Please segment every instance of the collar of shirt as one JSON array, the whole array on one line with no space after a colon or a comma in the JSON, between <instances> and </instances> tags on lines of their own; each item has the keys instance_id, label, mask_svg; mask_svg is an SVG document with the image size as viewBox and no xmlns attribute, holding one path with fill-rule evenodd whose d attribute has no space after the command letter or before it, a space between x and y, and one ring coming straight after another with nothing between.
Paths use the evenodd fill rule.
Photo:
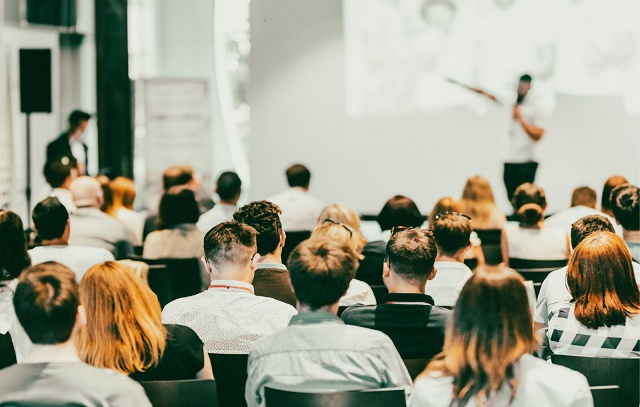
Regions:
<instances>
[{"instance_id":1,"label":"collar of shirt","mask_svg":"<svg viewBox=\"0 0 640 407\"><path fill-rule=\"evenodd\" d=\"M426 305L436 305L432 297L428 295L424 294L406 293L386 293L383 298L383 303L387 303L400 304L400 303L413 304L422 303Z\"/></svg>"},{"instance_id":2,"label":"collar of shirt","mask_svg":"<svg viewBox=\"0 0 640 407\"><path fill-rule=\"evenodd\" d=\"M465 271L470 270L468 266L461 262L445 261L436 261L434 265L438 271L441 267L443 270L450 269L456 269L460 271Z\"/></svg>"},{"instance_id":3,"label":"collar of shirt","mask_svg":"<svg viewBox=\"0 0 640 407\"><path fill-rule=\"evenodd\" d=\"M286 266L284 264L278 263L258 263L257 266L258 269L276 269L287 270Z\"/></svg>"},{"instance_id":4,"label":"collar of shirt","mask_svg":"<svg viewBox=\"0 0 640 407\"><path fill-rule=\"evenodd\" d=\"M251 294L255 294L254 288L252 284L246 282L235 280L212 280L210 284L209 291L214 290L228 290L236 292L245 292L249 291Z\"/></svg>"},{"instance_id":5,"label":"collar of shirt","mask_svg":"<svg viewBox=\"0 0 640 407\"><path fill-rule=\"evenodd\" d=\"M188 231L196 230L197 228L195 224L191 223L183 223L173 226L171 229L175 230Z\"/></svg>"},{"instance_id":6,"label":"collar of shirt","mask_svg":"<svg viewBox=\"0 0 640 407\"><path fill-rule=\"evenodd\" d=\"M295 315L291 318L289 325L304 325L324 323L338 323L343 324L343 321L336 315L330 312L326 311L316 311L314 312L306 312Z\"/></svg>"}]
</instances>

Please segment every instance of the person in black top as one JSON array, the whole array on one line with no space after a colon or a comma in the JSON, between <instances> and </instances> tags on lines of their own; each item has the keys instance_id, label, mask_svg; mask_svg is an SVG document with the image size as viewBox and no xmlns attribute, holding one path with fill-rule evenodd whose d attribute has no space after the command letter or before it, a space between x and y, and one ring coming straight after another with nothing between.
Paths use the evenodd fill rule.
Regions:
<instances>
[{"instance_id":1,"label":"person in black top","mask_svg":"<svg viewBox=\"0 0 640 407\"><path fill-rule=\"evenodd\" d=\"M53 141L48 144L46 150L47 158L47 162L59 160L65 157L74 157L78 163L78 169L79 175L83 175L87 173L88 159L88 146L82 141L82 137L88 125L91 114L78 110L74 110L68 117L69 128Z\"/></svg>"},{"instance_id":2,"label":"person in black top","mask_svg":"<svg viewBox=\"0 0 640 407\"><path fill-rule=\"evenodd\" d=\"M450 310L434 306L433 298L425 294L425 284L436 276L434 264L437 253L435 238L427 229L408 228L392 234L386 248L386 257L383 267L383 282L390 292L383 297L383 303L375 306L364 306L356 305L346 308L341 317L345 323L382 331L390 337L403 359L430 359L442 350L444 342L445 328L451 316Z\"/></svg>"}]
</instances>

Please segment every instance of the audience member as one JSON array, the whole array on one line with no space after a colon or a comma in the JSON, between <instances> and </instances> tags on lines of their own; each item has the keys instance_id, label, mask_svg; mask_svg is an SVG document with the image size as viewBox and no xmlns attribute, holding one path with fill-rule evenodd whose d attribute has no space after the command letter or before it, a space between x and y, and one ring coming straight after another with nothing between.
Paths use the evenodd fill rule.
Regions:
<instances>
[{"instance_id":1,"label":"audience member","mask_svg":"<svg viewBox=\"0 0 640 407\"><path fill-rule=\"evenodd\" d=\"M58 160L50 161L46 163L43 171L46 182L50 185L52 189L47 195L58 198L70 214L76 211L76 207L73 201L73 197L69 189L70 184L78 175L77 162L73 156L68 157L64 156Z\"/></svg>"},{"instance_id":2,"label":"audience member","mask_svg":"<svg viewBox=\"0 0 640 407\"><path fill-rule=\"evenodd\" d=\"M86 322L85 310L79 301L77 284L73 272L59 263L51 262L32 267L22 274L13 299L17 317L35 346L25 361L0 371L0 405L41 405L124 406L151 406L142 387L129 378L109 370L93 367L81 362L74 344L79 330Z\"/></svg>"},{"instance_id":3,"label":"audience member","mask_svg":"<svg viewBox=\"0 0 640 407\"><path fill-rule=\"evenodd\" d=\"M0 334L10 334L13 344L18 364L25 358L31 346L31 342L19 323L14 311L12 300L18 283L17 278L23 270L31 265L31 260L27 248L23 224L19 216L15 213L4 209L0 209Z\"/></svg>"},{"instance_id":4,"label":"audience member","mask_svg":"<svg viewBox=\"0 0 640 407\"><path fill-rule=\"evenodd\" d=\"M353 229L346 225L327 219L326 221L316 227L311 237L326 237L338 242L347 244L352 251L358 256L357 249L359 243ZM350 281L347 292L340 298L339 307L345 307L356 304L369 305L376 305L376 298L370 286L366 283L355 278Z\"/></svg>"},{"instance_id":5,"label":"audience member","mask_svg":"<svg viewBox=\"0 0 640 407\"><path fill-rule=\"evenodd\" d=\"M124 258L133 252L132 241L133 237L123 223L99 210L103 202L103 192L99 183L96 179L86 176L80 176L71 183L70 188L77 208L76 212L70 215L70 224L71 230L69 238L69 244L103 248L111 252L116 259Z\"/></svg>"},{"instance_id":6,"label":"audience member","mask_svg":"<svg viewBox=\"0 0 640 407\"><path fill-rule=\"evenodd\" d=\"M501 229L506 221L506 217L498 207L495 201L493 192L490 183L486 178L479 176L475 176L468 179L464 187L461 201L463 209L458 212L462 212L473 218L474 229Z\"/></svg>"},{"instance_id":7,"label":"audience member","mask_svg":"<svg viewBox=\"0 0 640 407\"><path fill-rule=\"evenodd\" d=\"M143 216L134 210L134 205L137 193L134 181L128 178L120 176L116 178L109 183L109 187L112 195L112 201L111 206L107 208L106 213L116 218L125 224L133 236L135 245L142 245L142 237L144 222Z\"/></svg>"},{"instance_id":8,"label":"audience member","mask_svg":"<svg viewBox=\"0 0 640 407\"><path fill-rule=\"evenodd\" d=\"M211 229L204 238L204 253L203 261L211 277L211 284L205 292L189 297L177 299L166 305L162 313L163 323L188 326L195 331L204 343L208 353L247 354L254 342L262 337L276 332L286 326L296 311L292 306L271 298L256 296L252 282L259 258L256 243L256 231L249 226L232 221L222 223Z\"/></svg>"},{"instance_id":9,"label":"audience member","mask_svg":"<svg viewBox=\"0 0 640 407\"><path fill-rule=\"evenodd\" d=\"M623 238L631 253L632 257L636 262L640 262L640 188L630 184L624 184L613 189L611 193L611 207L616 220L622 227L623 231Z\"/></svg>"},{"instance_id":10,"label":"audience member","mask_svg":"<svg viewBox=\"0 0 640 407\"><path fill-rule=\"evenodd\" d=\"M597 195L596 191L587 186L575 188L572 194L570 208L564 209L545 219L545 224L548 226L560 228L569 232L573 223L585 216L592 215L605 215L596 209L597 201ZM620 235L622 234L622 230L620 228ZM613 222L613 218L609 219Z\"/></svg>"},{"instance_id":11,"label":"audience member","mask_svg":"<svg viewBox=\"0 0 640 407\"><path fill-rule=\"evenodd\" d=\"M164 380L213 379L209 357L203 349L203 344L195 332L186 326L174 325L162 325L160 305L156 296L130 269L118 263L110 261L92 267L83 278L79 288L80 301L86 307L87 323L79 332L77 342L78 352L82 360L93 366L111 369L129 376L138 381Z\"/></svg>"},{"instance_id":12,"label":"audience member","mask_svg":"<svg viewBox=\"0 0 640 407\"><path fill-rule=\"evenodd\" d=\"M342 318L345 323L374 329L381 331L389 336L403 359L425 358L430 359L443 350L445 327L452 313L448 310L434 306L434 299L425 293L425 285L436 276L435 262L437 253L436 242L432 234L428 230L411 228L394 234L387 244L387 258L383 268L383 281L390 292L383 297L382 304L371 306L351 306L344 311Z\"/></svg>"},{"instance_id":13,"label":"audience member","mask_svg":"<svg viewBox=\"0 0 640 407\"><path fill-rule=\"evenodd\" d=\"M362 234L360 216L357 211L345 204L339 203L333 203L324 207L319 216L316 222L316 226L317 226L323 223L328 219L336 223L340 223L349 226L353 231L353 237L356 244L355 252L360 256L360 260L363 260L362 252L367 242L366 238Z\"/></svg>"},{"instance_id":14,"label":"audience member","mask_svg":"<svg viewBox=\"0 0 640 407\"><path fill-rule=\"evenodd\" d=\"M112 253L105 249L96 247L69 245L70 227L69 215L64 205L56 197L50 197L37 204L32 213L32 217L35 231L42 240L42 245L29 250L33 265L53 261L63 264L74 272L78 283L89 268L105 261L114 260Z\"/></svg>"},{"instance_id":15,"label":"audience member","mask_svg":"<svg viewBox=\"0 0 640 407\"><path fill-rule=\"evenodd\" d=\"M223 222L229 221L233 219L233 214L238 208L237 204L241 194L241 180L235 172L223 172L218 179L214 190L218 195L220 199L213 208L201 215L197 223L198 229L204 233L208 232L211 228Z\"/></svg>"},{"instance_id":16,"label":"audience member","mask_svg":"<svg viewBox=\"0 0 640 407\"><path fill-rule=\"evenodd\" d=\"M289 189L267 199L279 206L282 212L281 219L284 230L288 232L303 231L313 231L316 220L324 205L317 199L308 193L311 175L310 171L303 164L294 164L286 170L286 175Z\"/></svg>"},{"instance_id":17,"label":"audience member","mask_svg":"<svg viewBox=\"0 0 640 407\"><path fill-rule=\"evenodd\" d=\"M427 285L425 293L434 298L435 305L453 307L463 286L473 273L464 263L465 252L470 248L471 220L465 215L454 212L445 212L436 216L433 226L433 231L438 251L435 267L438 272L434 279Z\"/></svg>"},{"instance_id":18,"label":"audience member","mask_svg":"<svg viewBox=\"0 0 640 407\"><path fill-rule=\"evenodd\" d=\"M254 228L257 233L256 240L258 253L261 253L252 283L255 290L255 294L259 296L270 297L296 307L296 299L292 289L288 270L282 261L282 252L286 239L279 216L281 212L277 205L267 201L257 201L244 206L233 214L233 219L238 222L246 224Z\"/></svg>"},{"instance_id":19,"label":"audience member","mask_svg":"<svg viewBox=\"0 0 640 407\"><path fill-rule=\"evenodd\" d=\"M578 356L622 358L640 358L640 293L634 277L631 256L622 239L612 232L596 232L587 237L575 248L567 269L567 285L573 299L560 304L557 310L551 310L547 333L550 350L555 354Z\"/></svg>"},{"instance_id":20,"label":"audience member","mask_svg":"<svg viewBox=\"0 0 640 407\"><path fill-rule=\"evenodd\" d=\"M614 216L611 207L611 191L616 187L620 185L630 183L624 176L615 175L608 178L603 188L601 199L601 211L605 214L613 218Z\"/></svg>"},{"instance_id":21,"label":"audience member","mask_svg":"<svg viewBox=\"0 0 640 407\"><path fill-rule=\"evenodd\" d=\"M526 183L519 186L516 190L512 202L520 222L507 222L503 229L501 246L504 261L507 266L510 258L541 260L557 260L569 258L569 240L566 230L547 226L544 219L544 212L547 206L544 190L535 184Z\"/></svg>"},{"instance_id":22,"label":"audience member","mask_svg":"<svg viewBox=\"0 0 640 407\"><path fill-rule=\"evenodd\" d=\"M534 320L537 330L547 325L550 311L557 311L560 304L571 299L571 295L568 290L566 281L567 279L567 271L568 265L558 270L552 272L546 277L541 286L538 296ZM614 227L607 217L603 215L588 215L575 222L571 227L571 245L574 250L582 240L593 233L604 231L614 233ZM636 282L640 285L640 265L634 262L633 265Z\"/></svg>"},{"instance_id":23,"label":"audience member","mask_svg":"<svg viewBox=\"0 0 640 407\"><path fill-rule=\"evenodd\" d=\"M102 212L109 214L109 208L111 208L113 204L113 194L110 185L111 179L105 174L99 174L94 177L99 183L102 190L102 202L100 208Z\"/></svg>"},{"instance_id":24,"label":"audience member","mask_svg":"<svg viewBox=\"0 0 640 407\"><path fill-rule=\"evenodd\" d=\"M292 284L297 297L299 314L293 317L288 327L257 342L249 354L246 399L248 407L265 406L264 386L289 387L295 391L323 392L395 387L408 388L411 384L411 379L398 353L389 337L380 332L355 326L346 325L336 316L339 300L347 290L349 283L354 277L358 258L349 246L324 238L311 238L298 245L291 254L289 264Z\"/></svg>"},{"instance_id":25,"label":"audience member","mask_svg":"<svg viewBox=\"0 0 640 407\"><path fill-rule=\"evenodd\" d=\"M593 403L588 383L584 376L567 368L550 364L531 355L538 346L534 332L525 289L522 278L513 270L503 267L480 267L463 288L453 313L453 319L447 330L443 352L438 358L430 363L425 371L416 381L411 402L411 407L451 406L501 406L522 407L546 406L563 407L592 407Z\"/></svg>"}]
</instances>

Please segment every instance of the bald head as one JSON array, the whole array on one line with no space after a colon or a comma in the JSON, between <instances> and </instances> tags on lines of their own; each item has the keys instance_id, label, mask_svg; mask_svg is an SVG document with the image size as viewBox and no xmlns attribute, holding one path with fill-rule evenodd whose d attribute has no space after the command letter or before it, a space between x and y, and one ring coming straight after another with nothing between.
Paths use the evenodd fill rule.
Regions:
<instances>
[{"instance_id":1,"label":"bald head","mask_svg":"<svg viewBox=\"0 0 640 407\"><path fill-rule=\"evenodd\" d=\"M87 207L87 206L99 208L101 206L103 199L102 189L100 183L94 178L87 176L82 176L77 178L71 183L69 188L72 194L74 202L78 207Z\"/></svg>"}]
</instances>

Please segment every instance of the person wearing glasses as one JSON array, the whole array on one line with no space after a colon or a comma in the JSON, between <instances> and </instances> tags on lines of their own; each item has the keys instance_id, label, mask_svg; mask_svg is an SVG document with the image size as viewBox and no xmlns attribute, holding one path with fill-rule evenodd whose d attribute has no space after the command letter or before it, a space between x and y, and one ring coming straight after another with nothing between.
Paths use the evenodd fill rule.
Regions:
<instances>
[{"instance_id":1,"label":"person wearing glasses","mask_svg":"<svg viewBox=\"0 0 640 407\"><path fill-rule=\"evenodd\" d=\"M162 312L162 323L167 324L184 325L194 330L203 342L208 353L247 354L255 341L267 335L272 334L286 327L293 315L297 314L296 308L272 298L256 296L252 283L260 255L257 251L255 229L247 225L234 221L219 224L210 230L204 238L204 251L205 255L202 259L211 278L209 289L199 294L174 300L165 306Z\"/></svg>"},{"instance_id":2,"label":"person wearing glasses","mask_svg":"<svg viewBox=\"0 0 640 407\"><path fill-rule=\"evenodd\" d=\"M465 253L471 247L470 238L472 231L471 218L463 214L455 212L445 212L435 216L433 224L433 234L435 238L438 250L435 266L438 272L434 279L427 285L425 293L433 297L436 305L440 306L453 307L463 286L472 275L471 270L464 263Z\"/></svg>"}]
</instances>

